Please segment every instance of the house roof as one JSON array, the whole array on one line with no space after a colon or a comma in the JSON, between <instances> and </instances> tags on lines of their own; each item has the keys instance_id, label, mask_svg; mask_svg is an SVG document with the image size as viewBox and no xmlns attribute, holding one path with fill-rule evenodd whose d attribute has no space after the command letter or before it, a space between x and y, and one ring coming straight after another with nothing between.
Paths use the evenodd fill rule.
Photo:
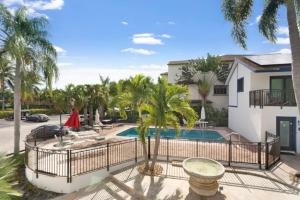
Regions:
<instances>
[{"instance_id":1,"label":"house roof","mask_svg":"<svg viewBox=\"0 0 300 200\"><path fill-rule=\"evenodd\" d=\"M259 55L243 56L247 59L248 59L253 62L257 64L262 66L269 65L284 65L291 64L292 62L291 58L291 54L283 54L278 53L274 54L269 54Z\"/></svg>"},{"instance_id":2,"label":"house roof","mask_svg":"<svg viewBox=\"0 0 300 200\"><path fill-rule=\"evenodd\" d=\"M166 75L167 77L168 73L169 72L165 72L160 74L161 76Z\"/></svg>"},{"instance_id":3,"label":"house roof","mask_svg":"<svg viewBox=\"0 0 300 200\"><path fill-rule=\"evenodd\" d=\"M220 56L222 62L233 62L236 57L241 57L245 55L240 55L230 54L228 55L224 55ZM190 60L179 60L175 61L169 61L168 65L183 65L188 64Z\"/></svg>"},{"instance_id":4,"label":"house roof","mask_svg":"<svg viewBox=\"0 0 300 200\"><path fill-rule=\"evenodd\" d=\"M237 63L241 63L252 71L257 72L271 72L286 71L290 71L292 62L291 58L291 54L287 54L275 53L277 54L272 54L252 55L242 56L237 58L236 56L235 61L228 76L225 84L229 84L228 83L237 65Z\"/></svg>"}]
</instances>

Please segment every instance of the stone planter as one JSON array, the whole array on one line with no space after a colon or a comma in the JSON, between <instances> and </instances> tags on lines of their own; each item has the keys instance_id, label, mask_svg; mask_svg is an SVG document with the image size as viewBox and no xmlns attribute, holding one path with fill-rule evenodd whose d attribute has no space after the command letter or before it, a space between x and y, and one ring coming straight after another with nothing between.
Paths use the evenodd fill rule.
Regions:
<instances>
[{"instance_id":1,"label":"stone planter","mask_svg":"<svg viewBox=\"0 0 300 200\"><path fill-rule=\"evenodd\" d=\"M225 169L223 165L217 161L205 158L188 158L183 161L183 166L184 170L190 177L189 182L191 190L197 194L203 196L213 196L217 193L219 185L217 181L218 180L222 178L225 172Z\"/></svg>"}]
</instances>

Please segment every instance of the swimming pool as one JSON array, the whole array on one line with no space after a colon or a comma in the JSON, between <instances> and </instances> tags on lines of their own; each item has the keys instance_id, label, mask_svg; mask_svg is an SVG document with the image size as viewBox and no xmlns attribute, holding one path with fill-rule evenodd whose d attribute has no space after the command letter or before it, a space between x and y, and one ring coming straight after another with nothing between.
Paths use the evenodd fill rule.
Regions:
<instances>
[{"instance_id":1,"label":"swimming pool","mask_svg":"<svg viewBox=\"0 0 300 200\"><path fill-rule=\"evenodd\" d=\"M173 138L188 139L193 140L198 139L215 140L222 141L226 140L216 131L208 130L189 130L181 129L178 137L176 137L176 134L174 129L168 129L166 130L162 130L161 134L161 138ZM138 133L136 128L131 128L117 134L117 136L134 137L138 137ZM150 128L150 135L148 132L148 136L149 134L152 138L155 134L155 130L154 128Z\"/></svg>"}]
</instances>

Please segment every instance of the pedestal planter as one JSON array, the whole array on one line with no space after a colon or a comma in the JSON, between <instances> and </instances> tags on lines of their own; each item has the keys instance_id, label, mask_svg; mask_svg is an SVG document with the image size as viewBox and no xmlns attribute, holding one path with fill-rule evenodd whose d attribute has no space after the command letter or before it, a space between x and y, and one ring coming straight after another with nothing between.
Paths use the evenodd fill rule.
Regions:
<instances>
[{"instance_id":1,"label":"pedestal planter","mask_svg":"<svg viewBox=\"0 0 300 200\"><path fill-rule=\"evenodd\" d=\"M189 182L191 190L197 194L203 196L211 196L215 195L218 190L219 183L216 181L222 178L225 172L225 169L223 165L218 162L217 161L205 158L188 158L183 161L183 166L184 170L190 177Z\"/></svg>"}]
</instances>

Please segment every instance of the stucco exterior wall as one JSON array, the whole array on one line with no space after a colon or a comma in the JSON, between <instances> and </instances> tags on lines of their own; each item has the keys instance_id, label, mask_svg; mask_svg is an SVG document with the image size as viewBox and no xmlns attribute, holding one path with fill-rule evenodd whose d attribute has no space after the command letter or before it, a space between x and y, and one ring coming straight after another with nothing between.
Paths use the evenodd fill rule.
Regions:
<instances>
[{"instance_id":1,"label":"stucco exterior wall","mask_svg":"<svg viewBox=\"0 0 300 200\"><path fill-rule=\"evenodd\" d=\"M50 175L40 173L38 174L38 178L36 178L36 173L32 170L26 167L25 172L26 177L28 181L37 187L41 189L58 193L70 193L76 191L77 191L82 188L95 184L101 181L107 177L110 173L135 164L135 161L130 161L116 166L111 166L109 171L108 172L106 168L92 172L87 173L75 176L72 176L72 181L71 183L67 183L67 177L52 176ZM138 161L139 162L143 160L141 157Z\"/></svg>"},{"instance_id":2,"label":"stucco exterior wall","mask_svg":"<svg viewBox=\"0 0 300 200\"><path fill-rule=\"evenodd\" d=\"M252 71L249 69L238 64L233 73L230 81L229 82L229 128L240 134L249 140L255 142L260 141L261 135L261 110L252 111L249 107L249 92L251 88L251 77ZM244 92L237 92L237 80L244 77Z\"/></svg>"},{"instance_id":3,"label":"stucco exterior wall","mask_svg":"<svg viewBox=\"0 0 300 200\"><path fill-rule=\"evenodd\" d=\"M252 73L251 78L251 90L257 90L266 89L270 89L270 77L273 76L282 76L291 75L291 72L271 72L273 73L268 72L266 73Z\"/></svg>"},{"instance_id":4,"label":"stucco exterior wall","mask_svg":"<svg viewBox=\"0 0 300 200\"><path fill-rule=\"evenodd\" d=\"M276 76L291 75L291 73L287 72L257 73L253 72L248 68L239 63L234 71L233 70L232 76L228 83L229 93L229 128L239 133L246 138L251 141L256 142L265 140L265 132L268 131L272 133L276 134L276 117L296 117L297 122L296 133L296 147L297 153L300 153L300 145L299 116L297 107L290 107L270 106L264 106L263 108L251 106L249 106L249 91L254 90L266 89L270 89L270 76ZM237 93L237 80L242 77L244 77L244 92Z\"/></svg>"},{"instance_id":5,"label":"stucco exterior wall","mask_svg":"<svg viewBox=\"0 0 300 200\"><path fill-rule=\"evenodd\" d=\"M214 88L213 86L207 99L212 102L212 106L217 109L226 108L228 107L228 95L214 95ZM169 65L168 68L168 82L172 84L173 84L177 83L178 79L181 74L181 70L179 69L183 66L181 65ZM198 86L195 84L190 84L189 86L188 84L189 94L189 99L192 100L202 100L202 98L199 93L198 90ZM225 84L221 82L216 79L216 77L214 77L215 85L223 85ZM196 80L195 76L194 79L195 80Z\"/></svg>"}]
</instances>

